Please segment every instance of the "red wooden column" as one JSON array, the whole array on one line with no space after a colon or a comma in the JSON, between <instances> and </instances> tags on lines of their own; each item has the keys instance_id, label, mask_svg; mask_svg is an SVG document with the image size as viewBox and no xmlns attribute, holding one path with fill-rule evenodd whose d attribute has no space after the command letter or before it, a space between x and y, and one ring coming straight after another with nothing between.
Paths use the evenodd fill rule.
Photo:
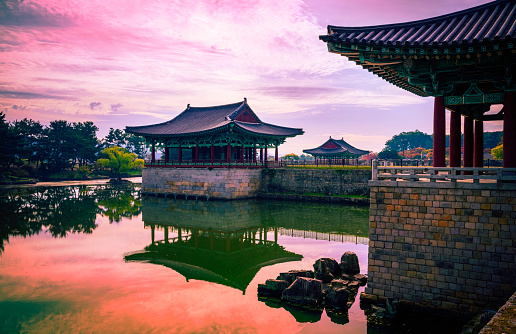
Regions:
<instances>
[{"instance_id":1,"label":"red wooden column","mask_svg":"<svg viewBox=\"0 0 516 334\"><path fill-rule=\"evenodd\" d=\"M278 146L276 146L275 149L275 160L277 163L279 159L277 158L279 158L278 153Z\"/></svg>"},{"instance_id":2,"label":"red wooden column","mask_svg":"<svg viewBox=\"0 0 516 334\"><path fill-rule=\"evenodd\" d=\"M211 144L210 153L210 161L213 165L214 161L214 146L215 145Z\"/></svg>"},{"instance_id":3,"label":"red wooden column","mask_svg":"<svg viewBox=\"0 0 516 334\"><path fill-rule=\"evenodd\" d=\"M268 149L266 145L264 152L264 162L267 162L268 160Z\"/></svg>"},{"instance_id":4,"label":"red wooden column","mask_svg":"<svg viewBox=\"0 0 516 334\"><path fill-rule=\"evenodd\" d=\"M433 167L446 167L445 156L445 150L446 146L445 137L445 115L444 96L438 96L434 98L434 109L433 132Z\"/></svg>"},{"instance_id":5,"label":"red wooden column","mask_svg":"<svg viewBox=\"0 0 516 334\"><path fill-rule=\"evenodd\" d=\"M195 163L198 163L199 157L199 147L196 143L195 150Z\"/></svg>"},{"instance_id":6,"label":"red wooden column","mask_svg":"<svg viewBox=\"0 0 516 334\"><path fill-rule=\"evenodd\" d=\"M244 163L245 159L244 155L245 151L245 148L243 144L241 146L241 158L240 156L241 163Z\"/></svg>"},{"instance_id":7,"label":"red wooden column","mask_svg":"<svg viewBox=\"0 0 516 334\"><path fill-rule=\"evenodd\" d=\"M154 163L155 161L155 141L153 138L152 142L151 155L151 162Z\"/></svg>"},{"instance_id":8,"label":"red wooden column","mask_svg":"<svg viewBox=\"0 0 516 334\"><path fill-rule=\"evenodd\" d=\"M227 155L226 159L227 163L230 163L231 161L231 146L229 142L227 145Z\"/></svg>"},{"instance_id":9,"label":"red wooden column","mask_svg":"<svg viewBox=\"0 0 516 334\"><path fill-rule=\"evenodd\" d=\"M483 148L484 150L483 143L483 121L481 120L475 120L474 123L474 148L473 161L474 167L483 167Z\"/></svg>"},{"instance_id":10,"label":"red wooden column","mask_svg":"<svg viewBox=\"0 0 516 334\"><path fill-rule=\"evenodd\" d=\"M473 120L472 116L464 116L464 128L463 145L464 149L463 158L463 167L473 167Z\"/></svg>"},{"instance_id":11,"label":"red wooden column","mask_svg":"<svg viewBox=\"0 0 516 334\"><path fill-rule=\"evenodd\" d=\"M179 164L182 164L182 149L181 145L179 145L178 150L178 160Z\"/></svg>"},{"instance_id":12,"label":"red wooden column","mask_svg":"<svg viewBox=\"0 0 516 334\"><path fill-rule=\"evenodd\" d=\"M449 140L450 150L450 167L461 167L461 114L458 112L452 111L450 115L450 136Z\"/></svg>"},{"instance_id":13,"label":"red wooden column","mask_svg":"<svg viewBox=\"0 0 516 334\"><path fill-rule=\"evenodd\" d=\"M260 163L263 163L264 159L263 158L263 148L260 148Z\"/></svg>"},{"instance_id":14,"label":"red wooden column","mask_svg":"<svg viewBox=\"0 0 516 334\"><path fill-rule=\"evenodd\" d=\"M164 153L165 164L166 163L170 162L169 161L169 149L166 144L165 142Z\"/></svg>"},{"instance_id":15,"label":"red wooden column","mask_svg":"<svg viewBox=\"0 0 516 334\"><path fill-rule=\"evenodd\" d=\"M256 157L257 153L256 147L253 147L252 152L253 156L253 160L252 158L253 163L256 163L257 161Z\"/></svg>"},{"instance_id":16,"label":"red wooden column","mask_svg":"<svg viewBox=\"0 0 516 334\"><path fill-rule=\"evenodd\" d=\"M510 92L505 92L504 110L503 131L503 168L516 168L516 92L512 91Z\"/></svg>"}]
</instances>

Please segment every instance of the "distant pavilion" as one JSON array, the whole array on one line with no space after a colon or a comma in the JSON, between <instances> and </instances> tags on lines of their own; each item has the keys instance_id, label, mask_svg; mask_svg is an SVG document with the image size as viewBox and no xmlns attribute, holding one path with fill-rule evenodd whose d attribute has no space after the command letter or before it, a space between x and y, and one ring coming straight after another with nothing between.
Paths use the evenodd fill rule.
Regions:
<instances>
[{"instance_id":1,"label":"distant pavilion","mask_svg":"<svg viewBox=\"0 0 516 334\"><path fill-rule=\"evenodd\" d=\"M303 129L283 127L262 122L249 106L245 97L243 102L217 106L205 107L192 107L188 105L184 111L172 120L162 123L144 126L126 127L126 132L145 137L152 145L151 161L146 162L146 167L259 167L267 165L268 149L275 148L275 161L278 161L278 146L288 138L303 134ZM164 150L163 159L156 160L156 145Z\"/></svg>"},{"instance_id":2,"label":"distant pavilion","mask_svg":"<svg viewBox=\"0 0 516 334\"><path fill-rule=\"evenodd\" d=\"M450 14L412 22L364 27L350 27L328 26L328 34L319 37L326 43L330 52L342 55L376 75L392 84L422 97L434 96L433 145L434 167L445 167L445 127L445 109L450 110L450 167L461 167L461 115L464 123L463 167L483 167L483 128L486 121L503 120L504 167L516 168L516 50L514 46L516 35L516 2L512 0L499 0ZM503 109L497 114L484 115L494 104L503 104Z\"/></svg>"},{"instance_id":3,"label":"distant pavilion","mask_svg":"<svg viewBox=\"0 0 516 334\"><path fill-rule=\"evenodd\" d=\"M315 157L317 163L317 159L328 160L331 164L333 160L341 159L343 165L346 159L349 165L349 159L357 159L361 156L370 152L368 151L358 149L347 143L343 138L340 140L334 139L330 137L325 143L320 146L316 148L312 149L303 150L303 152L311 155Z\"/></svg>"}]
</instances>

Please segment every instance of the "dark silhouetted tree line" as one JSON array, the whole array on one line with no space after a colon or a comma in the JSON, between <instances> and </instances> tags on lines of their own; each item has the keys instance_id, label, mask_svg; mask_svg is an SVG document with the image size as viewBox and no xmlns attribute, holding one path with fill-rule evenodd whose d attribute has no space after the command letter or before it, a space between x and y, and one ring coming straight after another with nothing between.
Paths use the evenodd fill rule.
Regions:
<instances>
[{"instance_id":1,"label":"dark silhouetted tree line","mask_svg":"<svg viewBox=\"0 0 516 334\"><path fill-rule=\"evenodd\" d=\"M64 120L51 121L49 126L44 126L39 122L28 118L10 123L5 120L5 115L0 111L0 167L7 168L13 165L22 165L24 160L30 164L36 164L37 168L50 172L57 172L90 163L94 163L99 157L100 152L105 148L112 146L119 146L142 158L147 154L148 149L143 138L126 133L119 129L111 128L108 135L100 141L97 137L98 128L91 121L70 123Z\"/></svg>"}]
</instances>

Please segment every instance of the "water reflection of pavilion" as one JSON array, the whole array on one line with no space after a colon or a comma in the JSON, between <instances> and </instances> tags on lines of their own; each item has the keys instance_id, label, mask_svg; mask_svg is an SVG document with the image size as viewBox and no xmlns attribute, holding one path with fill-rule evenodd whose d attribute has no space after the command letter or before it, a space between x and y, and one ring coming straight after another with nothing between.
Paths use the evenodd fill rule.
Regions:
<instances>
[{"instance_id":1,"label":"water reflection of pavilion","mask_svg":"<svg viewBox=\"0 0 516 334\"><path fill-rule=\"evenodd\" d=\"M143 261L163 265L172 269L189 279L199 279L229 286L244 291L261 267L277 263L301 260L302 256L285 250L282 246L277 244L278 229L261 223L258 204L251 201L206 202L190 201L176 201L157 199L144 200L142 216L146 228L151 229L151 243L143 251L130 254L125 257L127 261ZM274 230L274 240L267 240L267 232ZM157 231L163 231L163 238L156 238Z\"/></svg>"}]
</instances>

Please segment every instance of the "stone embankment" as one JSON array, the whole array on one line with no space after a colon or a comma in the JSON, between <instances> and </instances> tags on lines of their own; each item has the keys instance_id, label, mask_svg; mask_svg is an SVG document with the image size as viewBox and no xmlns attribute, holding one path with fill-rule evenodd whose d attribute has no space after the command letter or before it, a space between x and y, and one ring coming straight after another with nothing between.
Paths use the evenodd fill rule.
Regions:
<instances>
[{"instance_id":1,"label":"stone embankment","mask_svg":"<svg viewBox=\"0 0 516 334\"><path fill-rule=\"evenodd\" d=\"M262 172L262 182L261 191L265 193L309 194L317 194L329 196L342 195L350 195L369 196L369 191L368 182L371 178L372 173L370 169L291 169L286 168L282 169L264 169Z\"/></svg>"},{"instance_id":2,"label":"stone embankment","mask_svg":"<svg viewBox=\"0 0 516 334\"><path fill-rule=\"evenodd\" d=\"M142 187L142 193L149 195L171 197L189 197L227 200L249 198L259 198L354 204L368 204L369 189L367 183L371 176L371 170L355 169L336 170L326 169L253 169L223 168L153 168L143 168Z\"/></svg>"}]
</instances>

